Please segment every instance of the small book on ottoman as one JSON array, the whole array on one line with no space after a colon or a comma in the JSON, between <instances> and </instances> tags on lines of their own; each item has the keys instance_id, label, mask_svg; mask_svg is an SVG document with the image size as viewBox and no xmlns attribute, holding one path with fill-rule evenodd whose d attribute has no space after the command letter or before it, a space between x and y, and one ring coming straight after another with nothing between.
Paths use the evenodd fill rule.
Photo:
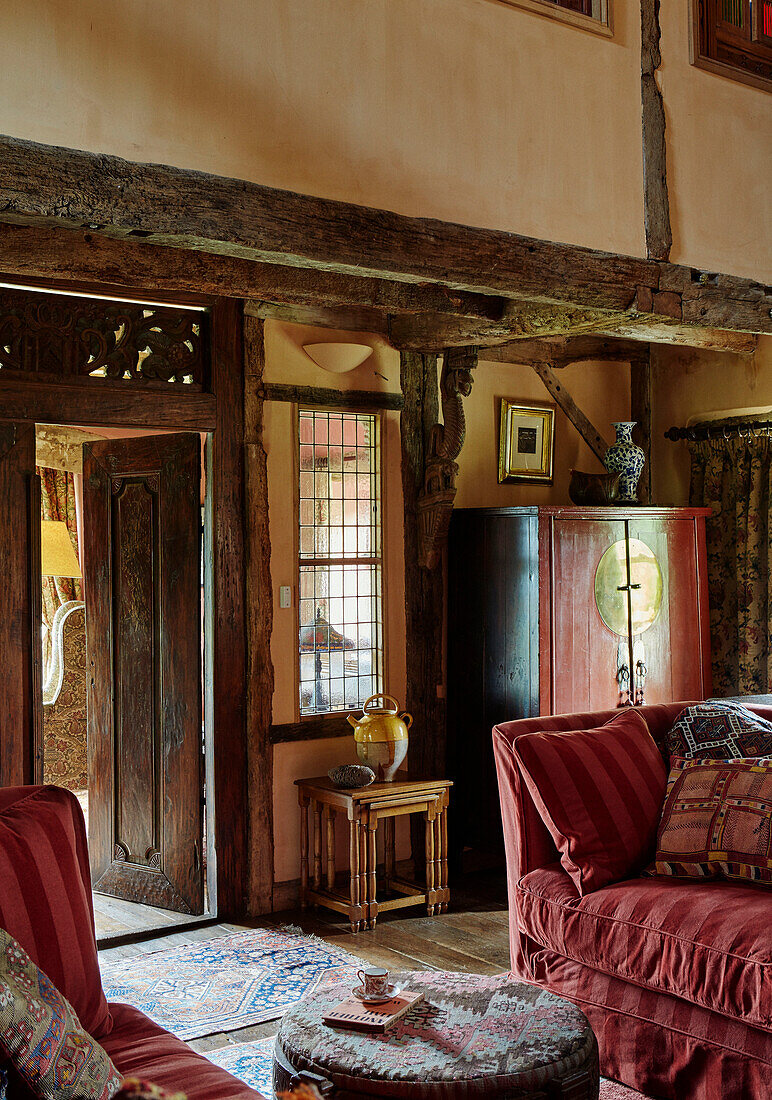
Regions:
<instances>
[{"instance_id":1,"label":"small book on ottoman","mask_svg":"<svg viewBox=\"0 0 772 1100\"><path fill-rule=\"evenodd\" d=\"M383 1032L404 1015L415 1005L424 1000L424 993L403 991L389 1000L375 1006L368 1006L354 996L345 1000L326 1013L323 1018L324 1023L332 1027L374 1032Z\"/></svg>"}]
</instances>

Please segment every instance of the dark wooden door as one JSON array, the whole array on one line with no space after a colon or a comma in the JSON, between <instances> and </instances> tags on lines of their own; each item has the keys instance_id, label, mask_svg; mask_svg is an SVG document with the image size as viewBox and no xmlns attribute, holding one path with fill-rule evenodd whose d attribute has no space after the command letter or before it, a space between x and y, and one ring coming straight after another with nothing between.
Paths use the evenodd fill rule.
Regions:
<instances>
[{"instance_id":1,"label":"dark wooden door","mask_svg":"<svg viewBox=\"0 0 772 1100\"><path fill-rule=\"evenodd\" d=\"M41 646L40 506L39 483L36 473L34 422L0 422L0 670L0 787L33 783L38 778L41 744L40 731L42 704L40 676Z\"/></svg>"},{"instance_id":2,"label":"dark wooden door","mask_svg":"<svg viewBox=\"0 0 772 1100\"><path fill-rule=\"evenodd\" d=\"M85 444L84 449L84 541L88 679L90 847L94 888L99 892L185 913L203 913L202 836L203 783L200 588L200 440L197 434L178 434Z\"/></svg>"},{"instance_id":3,"label":"dark wooden door","mask_svg":"<svg viewBox=\"0 0 772 1100\"><path fill-rule=\"evenodd\" d=\"M463 848L503 858L503 840L491 730L498 722L538 714L538 560L537 517L534 511L505 509L498 512L491 510L457 510L452 515L449 542L448 619L448 776L454 780L453 810L449 818L451 859L457 869Z\"/></svg>"}]
</instances>

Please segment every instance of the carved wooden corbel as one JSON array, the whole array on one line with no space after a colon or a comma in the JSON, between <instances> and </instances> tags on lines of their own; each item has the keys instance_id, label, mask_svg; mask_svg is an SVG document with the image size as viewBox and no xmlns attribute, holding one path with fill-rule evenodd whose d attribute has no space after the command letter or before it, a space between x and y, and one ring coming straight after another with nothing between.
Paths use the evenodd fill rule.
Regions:
<instances>
[{"instance_id":1,"label":"carved wooden corbel","mask_svg":"<svg viewBox=\"0 0 772 1100\"><path fill-rule=\"evenodd\" d=\"M462 400L471 393L473 378L472 373L477 364L479 350L475 347L455 347L445 349L440 384L440 395L444 423L432 425L428 439L423 486L418 495L417 505L419 528L419 563L423 568L433 569L439 564L447 536L456 491L457 461L465 436L465 420Z\"/></svg>"}]
</instances>

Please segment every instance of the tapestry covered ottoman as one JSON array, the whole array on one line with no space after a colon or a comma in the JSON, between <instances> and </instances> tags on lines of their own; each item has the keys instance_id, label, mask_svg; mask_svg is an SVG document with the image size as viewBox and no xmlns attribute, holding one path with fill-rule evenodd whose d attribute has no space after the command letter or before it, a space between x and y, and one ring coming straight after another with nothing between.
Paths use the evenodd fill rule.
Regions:
<instances>
[{"instance_id":1,"label":"tapestry covered ottoman","mask_svg":"<svg viewBox=\"0 0 772 1100\"><path fill-rule=\"evenodd\" d=\"M599 1087L598 1050L595 1036L584 1014L569 1002L529 984L511 981L507 976L492 977L457 973L425 972L394 975L393 980L404 989L424 992L424 999L382 1034L332 1028L321 1021L325 1013L352 994L349 986L339 983L323 986L289 1009L283 1018L274 1053L274 1091L283 1091L303 1080L313 1081L325 1097L404 1097L413 1100L482 1096L519 1100L526 1097L547 1100L597 1100Z\"/></svg>"}]
</instances>

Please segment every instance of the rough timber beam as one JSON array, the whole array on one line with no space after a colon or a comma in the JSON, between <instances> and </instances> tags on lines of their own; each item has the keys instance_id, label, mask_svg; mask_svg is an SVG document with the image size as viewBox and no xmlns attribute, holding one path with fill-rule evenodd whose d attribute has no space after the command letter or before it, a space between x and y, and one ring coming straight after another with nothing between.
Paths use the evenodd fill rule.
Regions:
<instances>
[{"instance_id":1,"label":"rough timber beam","mask_svg":"<svg viewBox=\"0 0 772 1100\"><path fill-rule=\"evenodd\" d=\"M608 445L600 433L581 410L563 384L555 374L550 363L532 363L533 369L541 379L546 388L557 404L599 460L603 463Z\"/></svg>"},{"instance_id":2,"label":"rough timber beam","mask_svg":"<svg viewBox=\"0 0 772 1100\"><path fill-rule=\"evenodd\" d=\"M11 279L37 281L50 285L62 279L88 286L102 284L122 291L142 290L159 294L185 294L257 300L298 309L372 309L387 314L413 313L425 310L469 319L498 321L508 302L501 297L451 290L446 286L429 283L409 283L256 261L195 250L148 247L140 238L112 239L88 230L0 223L0 272Z\"/></svg>"},{"instance_id":3,"label":"rough timber beam","mask_svg":"<svg viewBox=\"0 0 772 1100\"><path fill-rule=\"evenodd\" d=\"M554 367L562 367L572 362L609 360L627 363L648 360L648 349L644 344L628 340L594 335L577 335L579 336L524 340L517 340L507 344L484 349L480 354L480 361L516 363L524 364L547 363Z\"/></svg>"},{"instance_id":4,"label":"rough timber beam","mask_svg":"<svg viewBox=\"0 0 772 1100\"><path fill-rule=\"evenodd\" d=\"M393 346L401 350L431 351L449 347L483 346L489 347L526 337L547 337L592 331L601 328L611 328L626 318L609 312L510 300L500 321L477 321L429 313L393 316L389 323L389 338Z\"/></svg>"},{"instance_id":5,"label":"rough timber beam","mask_svg":"<svg viewBox=\"0 0 772 1100\"><path fill-rule=\"evenodd\" d=\"M41 145L9 137L0 137L0 221L88 228L107 237L141 237L145 242L304 268L413 283L440 283L453 290L518 298L572 308L647 313L701 326L755 332L772 332L772 291L752 281L691 270L652 260L619 255L436 220L413 218L385 211L278 190L247 182L161 165L138 164L110 156Z\"/></svg>"},{"instance_id":6,"label":"rough timber beam","mask_svg":"<svg viewBox=\"0 0 772 1100\"><path fill-rule=\"evenodd\" d=\"M597 330L605 335L622 337L634 341L640 341L650 344L662 344L691 347L748 356L755 352L758 342L758 335L751 333L709 328L693 327L680 324L649 324L642 326L635 323L623 322L608 329L604 328Z\"/></svg>"}]
</instances>

